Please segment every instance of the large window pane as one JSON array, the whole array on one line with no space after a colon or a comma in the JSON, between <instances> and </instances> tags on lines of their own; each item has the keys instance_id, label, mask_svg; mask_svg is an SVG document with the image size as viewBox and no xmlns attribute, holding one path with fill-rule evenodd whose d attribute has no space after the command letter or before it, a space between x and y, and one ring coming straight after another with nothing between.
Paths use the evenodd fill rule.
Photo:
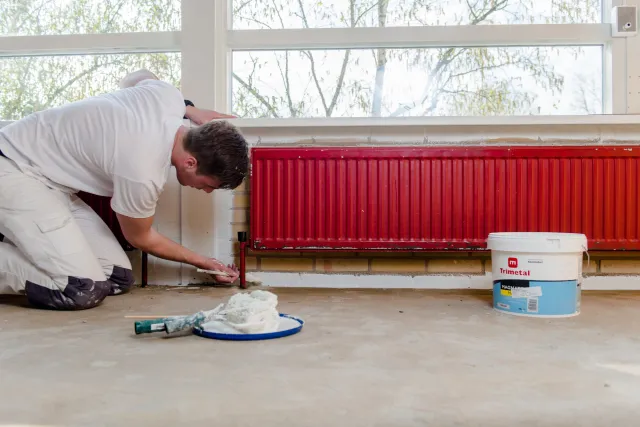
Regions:
<instances>
[{"instance_id":1,"label":"large window pane","mask_svg":"<svg viewBox=\"0 0 640 427\"><path fill-rule=\"evenodd\" d=\"M134 32L171 31L179 30L181 26L180 0L0 0L0 35L45 35Z\"/></svg>"},{"instance_id":2,"label":"large window pane","mask_svg":"<svg viewBox=\"0 0 640 427\"><path fill-rule=\"evenodd\" d=\"M233 56L233 112L243 117L296 117L437 116L561 114L602 114L602 48L598 46L582 47L522 47L334 50L316 51L235 52Z\"/></svg>"},{"instance_id":3,"label":"large window pane","mask_svg":"<svg viewBox=\"0 0 640 427\"><path fill-rule=\"evenodd\" d=\"M179 87L180 81L180 53L157 53L155 54L123 54L101 55L0 58L0 119L15 120L37 111L57 106L87 97L117 90L120 79L130 72L142 68L148 69L155 73L158 77Z\"/></svg>"},{"instance_id":4,"label":"large window pane","mask_svg":"<svg viewBox=\"0 0 640 427\"><path fill-rule=\"evenodd\" d=\"M326 28L337 27L357 27L451 25L523 24L536 23L592 23L601 21L601 0L322 0L233 0L233 28L238 29Z\"/></svg>"}]
</instances>

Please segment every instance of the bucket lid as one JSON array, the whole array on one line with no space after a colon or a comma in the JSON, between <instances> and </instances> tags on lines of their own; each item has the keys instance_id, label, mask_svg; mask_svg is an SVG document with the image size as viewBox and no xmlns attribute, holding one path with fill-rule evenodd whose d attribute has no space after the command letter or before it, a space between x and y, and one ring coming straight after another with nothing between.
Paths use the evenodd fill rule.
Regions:
<instances>
[{"instance_id":1,"label":"bucket lid","mask_svg":"<svg viewBox=\"0 0 640 427\"><path fill-rule=\"evenodd\" d=\"M538 253L542 252L571 253L587 251L588 246L585 234L569 233L520 232L504 232L502 233L490 233L487 242L487 247L491 250L521 252L534 252Z\"/></svg>"}]
</instances>

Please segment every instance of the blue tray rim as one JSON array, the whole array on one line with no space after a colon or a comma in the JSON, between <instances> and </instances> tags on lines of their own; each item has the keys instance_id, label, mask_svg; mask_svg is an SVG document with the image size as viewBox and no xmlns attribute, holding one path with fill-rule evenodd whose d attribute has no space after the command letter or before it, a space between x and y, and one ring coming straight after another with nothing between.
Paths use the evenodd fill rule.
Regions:
<instances>
[{"instance_id":1,"label":"blue tray rim","mask_svg":"<svg viewBox=\"0 0 640 427\"><path fill-rule=\"evenodd\" d=\"M284 318L288 318L298 322L299 326L287 330L268 333L256 334L230 334L210 332L205 331L198 327L193 328L194 334L204 338L223 340L240 341L263 340L279 338L297 334L302 328L305 322L301 319L284 313L280 313L279 316Z\"/></svg>"}]
</instances>

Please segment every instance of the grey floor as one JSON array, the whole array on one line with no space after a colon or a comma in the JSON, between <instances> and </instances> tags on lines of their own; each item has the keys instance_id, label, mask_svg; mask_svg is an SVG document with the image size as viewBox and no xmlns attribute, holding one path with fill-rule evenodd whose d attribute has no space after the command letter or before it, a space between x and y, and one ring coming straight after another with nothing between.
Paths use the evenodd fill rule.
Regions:
<instances>
[{"instance_id":1,"label":"grey floor","mask_svg":"<svg viewBox=\"0 0 640 427\"><path fill-rule=\"evenodd\" d=\"M300 334L279 340L258 342L228 342L209 340L190 335L171 338L159 335L134 336L133 321L122 318L128 314L181 314L214 307L233 292L227 289L174 290L141 288L128 295L108 298L103 307L81 312L50 312L26 308L20 298L0 298L0 426L157 426L200 425L265 427L270 426L635 426L640 424L640 294L583 294L582 314L575 318L554 320L513 317L492 311L489 294L422 291L274 290L280 297L280 311L303 317L308 322Z\"/></svg>"}]
</instances>

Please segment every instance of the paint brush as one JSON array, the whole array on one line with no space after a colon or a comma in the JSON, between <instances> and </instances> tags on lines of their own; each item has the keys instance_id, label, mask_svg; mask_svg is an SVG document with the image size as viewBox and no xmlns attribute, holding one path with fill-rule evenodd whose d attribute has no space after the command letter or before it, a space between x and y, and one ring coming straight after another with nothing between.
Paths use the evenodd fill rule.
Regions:
<instances>
[{"instance_id":1,"label":"paint brush","mask_svg":"<svg viewBox=\"0 0 640 427\"><path fill-rule=\"evenodd\" d=\"M194 314L185 316L175 316L162 318L158 318L150 320L142 320L134 322L134 328L136 335L140 334L158 332L164 331L168 334L182 331L196 327L206 322L216 313L222 308L224 304L221 304L214 309L206 311L200 311Z\"/></svg>"},{"instance_id":2,"label":"paint brush","mask_svg":"<svg viewBox=\"0 0 640 427\"><path fill-rule=\"evenodd\" d=\"M245 273L246 281L248 283L250 283L255 286L258 286L262 284L262 280L256 276L252 274L248 273ZM201 269L199 268L198 267L197 272L202 273L204 273L212 275L219 275L228 277L231 275L227 273L222 271Z\"/></svg>"},{"instance_id":3,"label":"paint brush","mask_svg":"<svg viewBox=\"0 0 640 427\"><path fill-rule=\"evenodd\" d=\"M128 315L123 317L126 319L143 320L153 320L162 318L181 317L186 316L184 315Z\"/></svg>"}]
</instances>

